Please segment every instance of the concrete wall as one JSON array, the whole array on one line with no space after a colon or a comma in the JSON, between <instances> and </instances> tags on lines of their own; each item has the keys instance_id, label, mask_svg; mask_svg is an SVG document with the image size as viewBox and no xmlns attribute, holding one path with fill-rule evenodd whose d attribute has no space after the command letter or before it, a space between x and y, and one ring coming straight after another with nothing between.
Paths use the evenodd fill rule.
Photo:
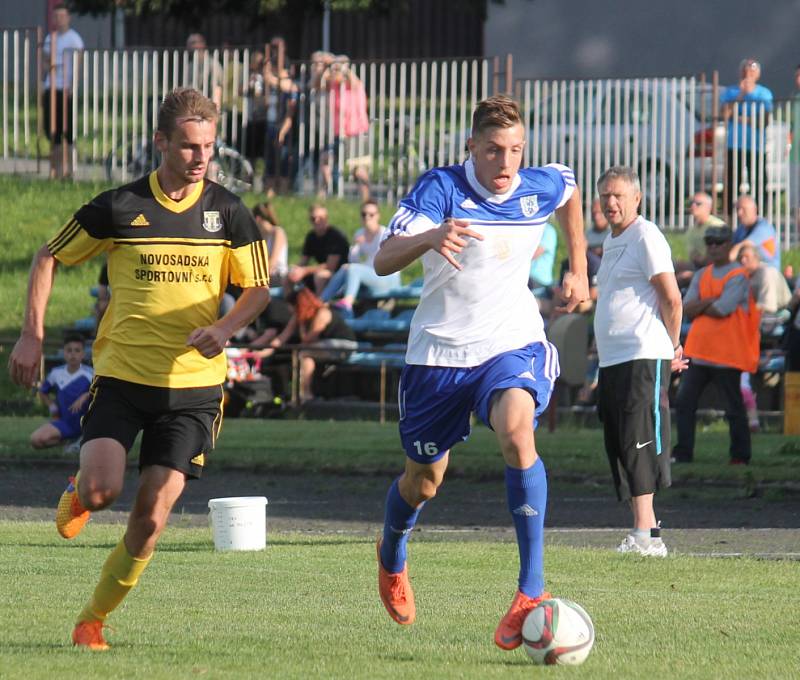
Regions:
<instances>
[{"instance_id":1,"label":"concrete wall","mask_svg":"<svg viewBox=\"0 0 800 680\"><path fill-rule=\"evenodd\" d=\"M800 61L800 0L660 0L594 0L505 0L504 4L489 3L484 39L485 53L489 55L513 53L515 77L548 78L589 78L708 74L717 68L722 85L738 82L738 63L744 56L754 56L762 62L762 83L770 88L777 98L792 95L794 69Z\"/></svg>"}]
</instances>

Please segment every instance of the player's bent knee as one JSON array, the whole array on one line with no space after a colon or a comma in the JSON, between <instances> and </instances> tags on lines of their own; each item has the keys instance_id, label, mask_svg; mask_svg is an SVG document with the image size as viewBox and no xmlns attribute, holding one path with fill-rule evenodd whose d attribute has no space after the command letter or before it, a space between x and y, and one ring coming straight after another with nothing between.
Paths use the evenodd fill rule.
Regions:
<instances>
[{"instance_id":1,"label":"player's bent knee","mask_svg":"<svg viewBox=\"0 0 800 680\"><path fill-rule=\"evenodd\" d=\"M433 470L423 470L425 471L406 472L400 483L400 491L402 496L410 505L415 506L432 499L436 496L437 492L443 481L443 476L435 474Z\"/></svg>"},{"instance_id":2,"label":"player's bent knee","mask_svg":"<svg viewBox=\"0 0 800 680\"><path fill-rule=\"evenodd\" d=\"M100 487L86 484L82 477L77 487L81 504L87 509L91 511L97 511L106 508L114 502L121 492L121 487Z\"/></svg>"}]
</instances>

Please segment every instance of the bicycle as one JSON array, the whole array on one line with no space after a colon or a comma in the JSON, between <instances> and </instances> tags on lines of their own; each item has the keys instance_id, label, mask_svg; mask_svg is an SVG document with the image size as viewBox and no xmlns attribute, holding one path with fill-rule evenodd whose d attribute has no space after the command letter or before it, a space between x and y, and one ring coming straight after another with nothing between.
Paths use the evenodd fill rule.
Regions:
<instances>
[{"instance_id":1,"label":"bicycle","mask_svg":"<svg viewBox=\"0 0 800 680\"><path fill-rule=\"evenodd\" d=\"M218 138L215 142L214 155L209 164L207 177L234 193L242 193L252 189L254 173L252 165L238 150L228 145ZM113 151L107 157L105 163L106 178L113 182L131 181L156 169L160 165L161 157L152 140L150 140L135 148L133 144L128 145L125 155L118 151Z\"/></svg>"}]
</instances>

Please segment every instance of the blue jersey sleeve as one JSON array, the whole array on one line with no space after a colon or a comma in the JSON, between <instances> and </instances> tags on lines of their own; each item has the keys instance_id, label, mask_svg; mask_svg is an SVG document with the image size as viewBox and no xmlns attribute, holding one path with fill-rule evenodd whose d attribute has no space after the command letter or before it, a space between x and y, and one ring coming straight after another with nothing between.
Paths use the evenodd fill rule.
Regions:
<instances>
[{"instance_id":1,"label":"blue jersey sleeve","mask_svg":"<svg viewBox=\"0 0 800 680\"><path fill-rule=\"evenodd\" d=\"M440 224L448 215L448 193L441 169L433 169L420 176L412 190L399 203L397 212L388 225L389 235L395 235L408 232L407 225L419 216L423 216L435 224Z\"/></svg>"},{"instance_id":2,"label":"blue jersey sleeve","mask_svg":"<svg viewBox=\"0 0 800 680\"><path fill-rule=\"evenodd\" d=\"M532 176L547 189L539 198L539 209L545 214L549 214L565 204L569 199L576 186L574 173L569 167L556 163L541 167L528 169Z\"/></svg>"}]
</instances>

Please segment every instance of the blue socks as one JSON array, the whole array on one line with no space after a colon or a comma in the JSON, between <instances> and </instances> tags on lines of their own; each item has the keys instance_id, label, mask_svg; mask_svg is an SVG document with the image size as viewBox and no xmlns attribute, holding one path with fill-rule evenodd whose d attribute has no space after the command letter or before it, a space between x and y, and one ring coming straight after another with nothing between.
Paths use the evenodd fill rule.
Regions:
<instances>
[{"instance_id":1,"label":"blue socks","mask_svg":"<svg viewBox=\"0 0 800 680\"><path fill-rule=\"evenodd\" d=\"M409 536L417 520L422 505L417 508L412 507L400 496L397 478L388 491L385 506L385 521L380 556L383 567L390 573L398 573L403 570L407 557L406 549Z\"/></svg>"},{"instance_id":2,"label":"blue socks","mask_svg":"<svg viewBox=\"0 0 800 680\"><path fill-rule=\"evenodd\" d=\"M537 459L532 467L522 470L506 466L505 475L508 508L511 513L515 528L520 557L519 590L530 597L540 597L544 586L543 567L543 529L547 497L547 480L545 468L541 459Z\"/></svg>"}]
</instances>

